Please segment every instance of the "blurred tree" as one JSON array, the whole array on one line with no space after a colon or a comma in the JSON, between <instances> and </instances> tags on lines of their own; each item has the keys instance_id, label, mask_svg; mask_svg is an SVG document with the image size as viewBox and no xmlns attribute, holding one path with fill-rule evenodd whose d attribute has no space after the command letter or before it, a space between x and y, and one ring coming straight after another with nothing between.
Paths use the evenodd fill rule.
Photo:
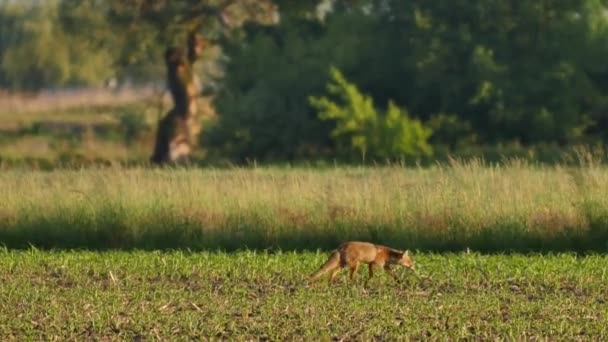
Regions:
<instances>
[{"instance_id":1,"label":"blurred tree","mask_svg":"<svg viewBox=\"0 0 608 342\"><path fill-rule=\"evenodd\" d=\"M227 44L224 50L228 57L224 62L225 74L220 91L215 99L216 108L220 114L218 121L204 137L204 143L214 150L216 154L241 162L251 159L268 160L293 160L303 158L333 157L335 145L329 135L335 123L319 120L316 111L307 103L310 95L323 93L328 80L329 63L333 64L367 93L369 87L377 87L377 91L383 88L382 81L392 78L391 67L395 66L390 54L390 36L381 33L385 24L356 10L342 15L329 14L324 22L310 15L282 17L279 25L270 27L251 24L244 27L240 32L239 39Z\"/></svg>"},{"instance_id":2,"label":"blurred tree","mask_svg":"<svg viewBox=\"0 0 608 342\"><path fill-rule=\"evenodd\" d=\"M471 125L482 144L516 140L527 144L542 142L572 143L578 141L585 130L591 123L590 110L598 105L603 92L593 80L599 70L607 70L605 63L599 62L599 56L605 55L608 35L606 29L606 4L598 0L572 1L551 0L531 2L484 1L473 3L465 0L431 1L381 1L392 9L386 15L388 24L401 28L401 34L394 37L403 50L411 53L400 54L405 72L412 81L397 100L425 118L444 113L455 113L459 120Z\"/></svg>"},{"instance_id":3,"label":"blurred tree","mask_svg":"<svg viewBox=\"0 0 608 342\"><path fill-rule=\"evenodd\" d=\"M214 102L220 117L202 139L213 151L235 160L258 159L288 159L336 156L336 140L329 137L337 122L321 120L308 101L309 95L322 94L328 81L327 68L333 64L363 93L374 99L377 113L387 113L392 100L395 108L407 108L412 119L417 119L434 130L429 142L454 148L468 144L501 144L506 142L571 144L581 142L608 141L608 69L608 21L607 0L544 0L535 2L444 0L319 0L315 1L225 0L104 0L0 1L0 87L34 90L46 87L97 83L110 76L139 81L168 79L175 106L161 122L160 141L156 161L172 160L170 146L182 146L175 151L190 149L197 139L195 99L209 90L210 81L214 81ZM199 37L205 48L195 59L188 58L188 37ZM205 80L201 91L197 77ZM165 63L159 63L165 50ZM181 84L177 91L171 84Z\"/></svg>"},{"instance_id":4,"label":"blurred tree","mask_svg":"<svg viewBox=\"0 0 608 342\"><path fill-rule=\"evenodd\" d=\"M199 118L197 118L197 100L201 92L195 63L201 56L205 46L218 42L222 42L230 38L232 30L250 20L273 24L277 19L277 8L270 0L189 0L175 1L145 0L134 2L126 2L119 0L109 1L110 10L109 15L111 23L128 31L128 45L138 46L136 50L128 50L118 59L125 63L141 58L157 45L169 46L164 54L168 87L173 98L174 106L159 122L155 147L150 161L157 163L173 162L188 158L200 132ZM187 42L186 47L175 47L175 43L185 38ZM147 48L140 40L156 42Z\"/></svg>"},{"instance_id":5,"label":"blurred tree","mask_svg":"<svg viewBox=\"0 0 608 342\"><path fill-rule=\"evenodd\" d=\"M326 69L333 63L355 84L379 104L387 104L391 100L400 107L405 107L433 127L432 143L454 147L464 144L492 144L517 141L526 144L547 143L579 143L598 124L608 125L606 90L608 66L604 61L608 42L606 2L601 0L523 2L447 0L430 1L362 0L325 2L326 16L315 16L312 7L295 8L277 27L248 26L240 40L227 45L226 75L215 103L221 115L207 142L221 153L237 160L285 158L290 159L315 155L334 147L327 137L333 128L332 124L319 121L306 99L309 95L321 93L327 80Z\"/></svg>"},{"instance_id":6,"label":"blurred tree","mask_svg":"<svg viewBox=\"0 0 608 342\"><path fill-rule=\"evenodd\" d=\"M49 0L36 5L18 2L4 2L0 8L0 67L0 85L13 90L22 90L35 91L45 88L69 85L92 84L101 84L101 81L111 75L113 62L109 51L100 46L93 44L91 39L84 34L86 30L94 25L93 21L74 28L78 35L72 34L64 29L61 18L65 14L69 16L68 12L64 12L63 3L57 0Z\"/></svg>"}]
</instances>

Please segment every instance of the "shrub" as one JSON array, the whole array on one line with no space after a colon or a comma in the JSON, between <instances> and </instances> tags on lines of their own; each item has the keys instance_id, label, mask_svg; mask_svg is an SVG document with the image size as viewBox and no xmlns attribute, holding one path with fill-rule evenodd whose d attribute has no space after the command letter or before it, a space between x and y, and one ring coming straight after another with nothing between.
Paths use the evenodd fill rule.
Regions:
<instances>
[{"instance_id":1,"label":"shrub","mask_svg":"<svg viewBox=\"0 0 608 342\"><path fill-rule=\"evenodd\" d=\"M333 120L337 124L330 137L335 140L339 150L348 154L359 153L364 160L367 156L374 159L396 159L406 157L418 157L432 154L432 149L428 142L432 132L430 128L424 126L420 120L410 118L407 109L399 107L390 99L385 113L380 113L375 106L371 97L360 92L356 85L349 82L336 67L331 67L330 72L332 81L326 86L328 94L338 99L337 103L326 97L310 97L309 102L318 111L318 115L321 120Z\"/></svg>"}]
</instances>

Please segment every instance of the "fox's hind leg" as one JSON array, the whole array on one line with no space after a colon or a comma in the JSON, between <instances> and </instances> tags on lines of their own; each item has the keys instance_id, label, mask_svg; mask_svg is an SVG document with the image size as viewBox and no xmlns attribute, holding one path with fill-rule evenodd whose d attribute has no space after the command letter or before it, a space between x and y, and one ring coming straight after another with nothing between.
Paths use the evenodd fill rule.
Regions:
<instances>
[{"instance_id":1,"label":"fox's hind leg","mask_svg":"<svg viewBox=\"0 0 608 342\"><path fill-rule=\"evenodd\" d=\"M366 279L366 284L370 281L374 274L374 269L376 268L376 264L374 263L370 263L369 266L369 275L367 281Z\"/></svg>"},{"instance_id":2,"label":"fox's hind leg","mask_svg":"<svg viewBox=\"0 0 608 342\"><path fill-rule=\"evenodd\" d=\"M329 279L329 282L330 284L334 282L337 275L340 272L341 268L342 267L338 267L334 269L333 270Z\"/></svg>"}]
</instances>

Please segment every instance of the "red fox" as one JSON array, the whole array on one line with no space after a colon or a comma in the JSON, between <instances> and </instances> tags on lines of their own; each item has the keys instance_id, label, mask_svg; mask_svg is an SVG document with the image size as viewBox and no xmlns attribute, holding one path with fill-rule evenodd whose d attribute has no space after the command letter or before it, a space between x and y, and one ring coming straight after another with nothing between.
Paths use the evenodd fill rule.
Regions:
<instances>
[{"instance_id":1,"label":"red fox","mask_svg":"<svg viewBox=\"0 0 608 342\"><path fill-rule=\"evenodd\" d=\"M352 241L341 244L332 254L327 262L321 266L321 268L310 277L309 282L313 282L326 273L332 271L329 282L333 282L339 271L347 265L350 270L350 278L352 282L361 262L369 265L369 276L366 282L372 278L374 271L377 267L383 267L390 276L397 281L399 281L397 277L390 268L392 264L400 264L410 269L414 269L414 263L409 255L409 251L402 252L388 247L365 242Z\"/></svg>"}]
</instances>

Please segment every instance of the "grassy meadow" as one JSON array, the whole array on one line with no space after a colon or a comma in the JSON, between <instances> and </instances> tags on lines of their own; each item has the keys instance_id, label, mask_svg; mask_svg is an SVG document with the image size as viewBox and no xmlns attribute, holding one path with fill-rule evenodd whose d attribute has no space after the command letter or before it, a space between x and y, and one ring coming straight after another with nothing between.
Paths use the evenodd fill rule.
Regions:
<instances>
[{"instance_id":1,"label":"grassy meadow","mask_svg":"<svg viewBox=\"0 0 608 342\"><path fill-rule=\"evenodd\" d=\"M330 249L343 240L360 239L423 251L461 251L467 248L482 252L573 251L607 251L608 244L608 168L591 163L579 167L535 166L516 161L500 166L489 166L477 161L426 168L401 167L309 169L305 168L181 169L108 168L42 172L10 169L0 173L0 240L9 248L36 246L40 248L149 249L236 250L240 249L299 250Z\"/></svg>"},{"instance_id":2,"label":"grassy meadow","mask_svg":"<svg viewBox=\"0 0 608 342\"><path fill-rule=\"evenodd\" d=\"M0 251L0 337L4 340L222 340L458 340L605 340L608 336L606 256L592 255L581 257L573 254L529 255L483 255L472 253L414 254L418 269L416 273L403 269L395 269L402 282L396 283L381 271L365 287L363 282L367 270L362 270L353 284L344 273L330 288L324 281L308 288L303 280L327 258L326 253L258 252L217 253L161 252L43 252L31 249L26 251Z\"/></svg>"},{"instance_id":3,"label":"grassy meadow","mask_svg":"<svg viewBox=\"0 0 608 342\"><path fill-rule=\"evenodd\" d=\"M0 340L138 340L211 339L234 340L454 340L458 339L601 340L608 338L606 251L608 247L608 168L590 160L579 166L541 166L513 160L496 167L477 161L421 168L402 167L252 168L213 169L183 168L127 168L116 166L94 169L42 171L11 169L0 172L0 284ZM417 270L394 268L401 281L397 283L381 271L366 285L367 267L362 267L354 284L347 281L346 271L331 287L324 280L309 287L305 280L329 257L327 251L350 239L366 240L412 251Z\"/></svg>"}]
</instances>

